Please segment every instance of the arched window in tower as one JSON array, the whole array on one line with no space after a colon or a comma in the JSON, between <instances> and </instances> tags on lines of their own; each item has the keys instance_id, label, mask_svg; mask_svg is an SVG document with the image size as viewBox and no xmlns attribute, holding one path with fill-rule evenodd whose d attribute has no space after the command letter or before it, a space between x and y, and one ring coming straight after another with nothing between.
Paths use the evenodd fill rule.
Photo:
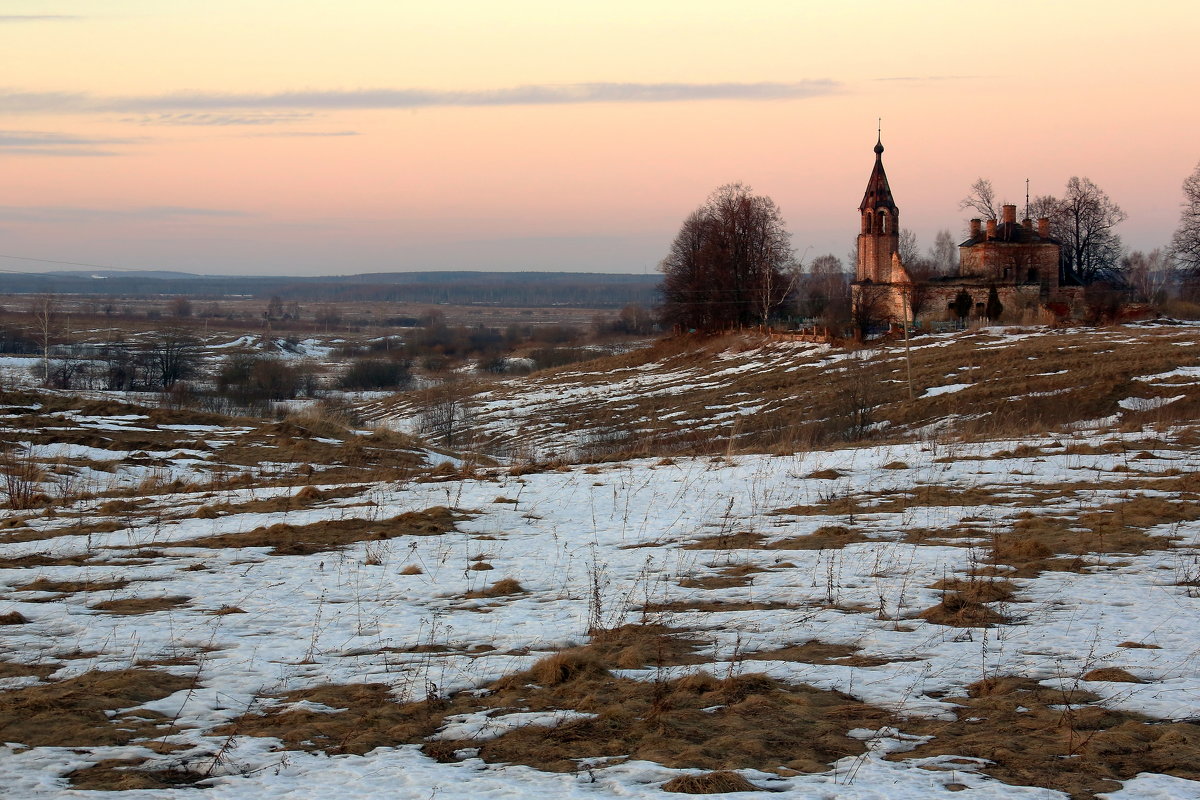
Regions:
<instances>
[{"instance_id":1,"label":"arched window in tower","mask_svg":"<svg viewBox=\"0 0 1200 800\"><path fill-rule=\"evenodd\" d=\"M878 229L880 233L887 234L891 232L888 223L888 216L886 210L879 210L879 224Z\"/></svg>"},{"instance_id":2,"label":"arched window in tower","mask_svg":"<svg viewBox=\"0 0 1200 800\"><path fill-rule=\"evenodd\" d=\"M862 234L870 234L872 231L872 226L873 216L871 212L867 212L862 215Z\"/></svg>"}]
</instances>

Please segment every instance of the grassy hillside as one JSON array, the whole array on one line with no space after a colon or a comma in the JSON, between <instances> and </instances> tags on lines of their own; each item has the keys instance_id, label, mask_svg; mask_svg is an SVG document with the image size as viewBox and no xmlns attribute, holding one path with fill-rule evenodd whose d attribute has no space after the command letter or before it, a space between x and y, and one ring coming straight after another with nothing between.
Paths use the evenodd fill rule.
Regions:
<instances>
[{"instance_id":1,"label":"grassy hillside","mask_svg":"<svg viewBox=\"0 0 1200 800\"><path fill-rule=\"evenodd\" d=\"M850 351L824 345L763 339L754 335L664 341L651 348L540 373L528 378L478 389L464 383L458 398L469 411L473 441L478 448L533 460L614 458L636 455L708 454L742 450L775 452L864 441L904 441L934 437L972 439L1067 431L1090 420L1128 427L1195 418L1200 410L1200 327L1154 324L1102 329L991 329L916 338L911 345L911 400L909 360L902 341ZM425 410L439 401L439 395L413 393L365 407L367 417L403 429L416 429Z\"/></svg>"},{"instance_id":2,"label":"grassy hillside","mask_svg":"<svg viewBox=\"0 0 1200 800\"><path fill-rule=\"evenodd\" d=\"M0 394L0 785L16 797L163 797L661 797L676 793L744 792L743 797L948 798L967 790L990 798L1195 797L1200 791L1200 480L1200 426L1191 417L1200 362L1194 327L1160 326L1092 331L987 331L915 341L911 401L901 344L849 352L793 342L681 341L455 395L470 411L469 449L516 452L513 462L441 453L402 431L364 429L311 412L272 422L31 391ZM399 428L428 416L432 390L361 406Z\"/></svg>"}]
</instances>

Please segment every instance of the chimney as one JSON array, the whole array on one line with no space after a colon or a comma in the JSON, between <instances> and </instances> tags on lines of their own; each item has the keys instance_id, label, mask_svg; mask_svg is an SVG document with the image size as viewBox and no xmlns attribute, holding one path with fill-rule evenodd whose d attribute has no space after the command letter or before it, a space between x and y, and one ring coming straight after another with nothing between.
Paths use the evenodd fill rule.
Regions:
<instances>
[{"instance_id":1,"label":"chimney","mask_svg":"<svg viewBox=\"0 0 1200 800\"><path fill-rule=\"evenodd\" d=\"M970 235L972 239L980 238L982 221L978 218L970 219Z\"/></svg>"},{"instance_id":2,"label":"chimney","mask_svg":"<svg viewBox=\"0 0 1200 800\"><path fill-rule=\"evenodd\" d=\"M1033 221L1027 217L1022 220L1022 226L1028 231L1033 232Z\"/></svg>"},{"instance_id":3,"label":"chimney","mask_svg":"<svg viewBox=\"0 0 1200 800\"><path fill-rule=\"evenodd\" d=\"M992 239L996 238L997 228L997 221L994 219L988 219L986 225L987 239Z\"/></svg>"},{"instance_id":4,"label":"chimney","mask_svg":"<svg viewBox=\"0 0 1200 800\"><path fill-rule=\"evenodd\" d=\"M1046 216L1038 219L1037 224L1039 237L1044 238L1050 238L1050 220Z\"/></svg>"},{"instance_id":5,"label":"chimney","mask_svg":"<svg viewBox=\"0 0 1200 800\"><path fill-rule=\"evenodd\" d=\"M1016 220L1016 206L1013 204L1004 204L1002 208L1003 223L1008 224L1015 224Z\"/></svg>"}]
</instances>

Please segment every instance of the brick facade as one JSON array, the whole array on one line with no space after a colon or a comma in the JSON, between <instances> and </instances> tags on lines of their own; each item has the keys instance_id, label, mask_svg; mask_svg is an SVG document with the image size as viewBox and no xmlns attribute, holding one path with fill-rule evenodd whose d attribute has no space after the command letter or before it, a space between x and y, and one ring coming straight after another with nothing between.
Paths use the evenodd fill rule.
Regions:
<instances>
[{"instance_id":1,"label":"brick facade","mask_svg":"<svg viewBox=\"0 0 1200 800\"><path fill-rule=\"evenodd\" d=\"M971 318L983 316L990 288L994 286L1005 309L1002 318L1039 318L1050 323L1065 314L1076 316L1082 297L1082 288L1060 285L1060 242L1050 236L1048 219L1016 221L1016 205L1003 205L1001 220L971 220L970 237L959 246L960 260L958 274L914 284L898 255L900 219L882 164L883 147L880 140L875 147L876 160L860 207L861 227L857 242L857 267L852 293L856 310L867 303L881 308L881 314L895 322L914 317L918 320L951 319L954 315L948 308L962 290L972 298ZM917 306L915 315L911 314L913 304Z\"/></svg>"}]
</instances>

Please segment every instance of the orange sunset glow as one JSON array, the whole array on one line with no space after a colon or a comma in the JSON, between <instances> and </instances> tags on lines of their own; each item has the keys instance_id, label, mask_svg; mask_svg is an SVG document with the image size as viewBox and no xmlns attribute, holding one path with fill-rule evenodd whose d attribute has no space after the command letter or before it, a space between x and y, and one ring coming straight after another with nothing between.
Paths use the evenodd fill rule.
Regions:
<instances>
[{"instance_id":1,"label":"orange sunset glow","mask_svg":"<svg viewBox=\"0 0 1200 800\"><path fill-rule=\"evenodd\" d=\"M389 0L327 2L200 0L7 0L0 18L5 84L0 90L0 269L44 272L59 262L224 274L319 274L448 269L653 272L684 217L717 186L738 180L775 199L786 217L797 254L847 253L858 230L856 207L872 163L878 117L895 198L924 249L942 227L962 234L966 215L957 204L976 177L990 178L1002 199L1023 204L1026 178L1034 194L1059 193L1070 176L1089 176L1129 213L1119 232L1129 249L1166 245L1178 221L1181 183L1200 159L1200 85L1193 49L1200 7L1188 1L965 4L954 2L795 2L423 3Z\"/></svg>"}]
</instances>

